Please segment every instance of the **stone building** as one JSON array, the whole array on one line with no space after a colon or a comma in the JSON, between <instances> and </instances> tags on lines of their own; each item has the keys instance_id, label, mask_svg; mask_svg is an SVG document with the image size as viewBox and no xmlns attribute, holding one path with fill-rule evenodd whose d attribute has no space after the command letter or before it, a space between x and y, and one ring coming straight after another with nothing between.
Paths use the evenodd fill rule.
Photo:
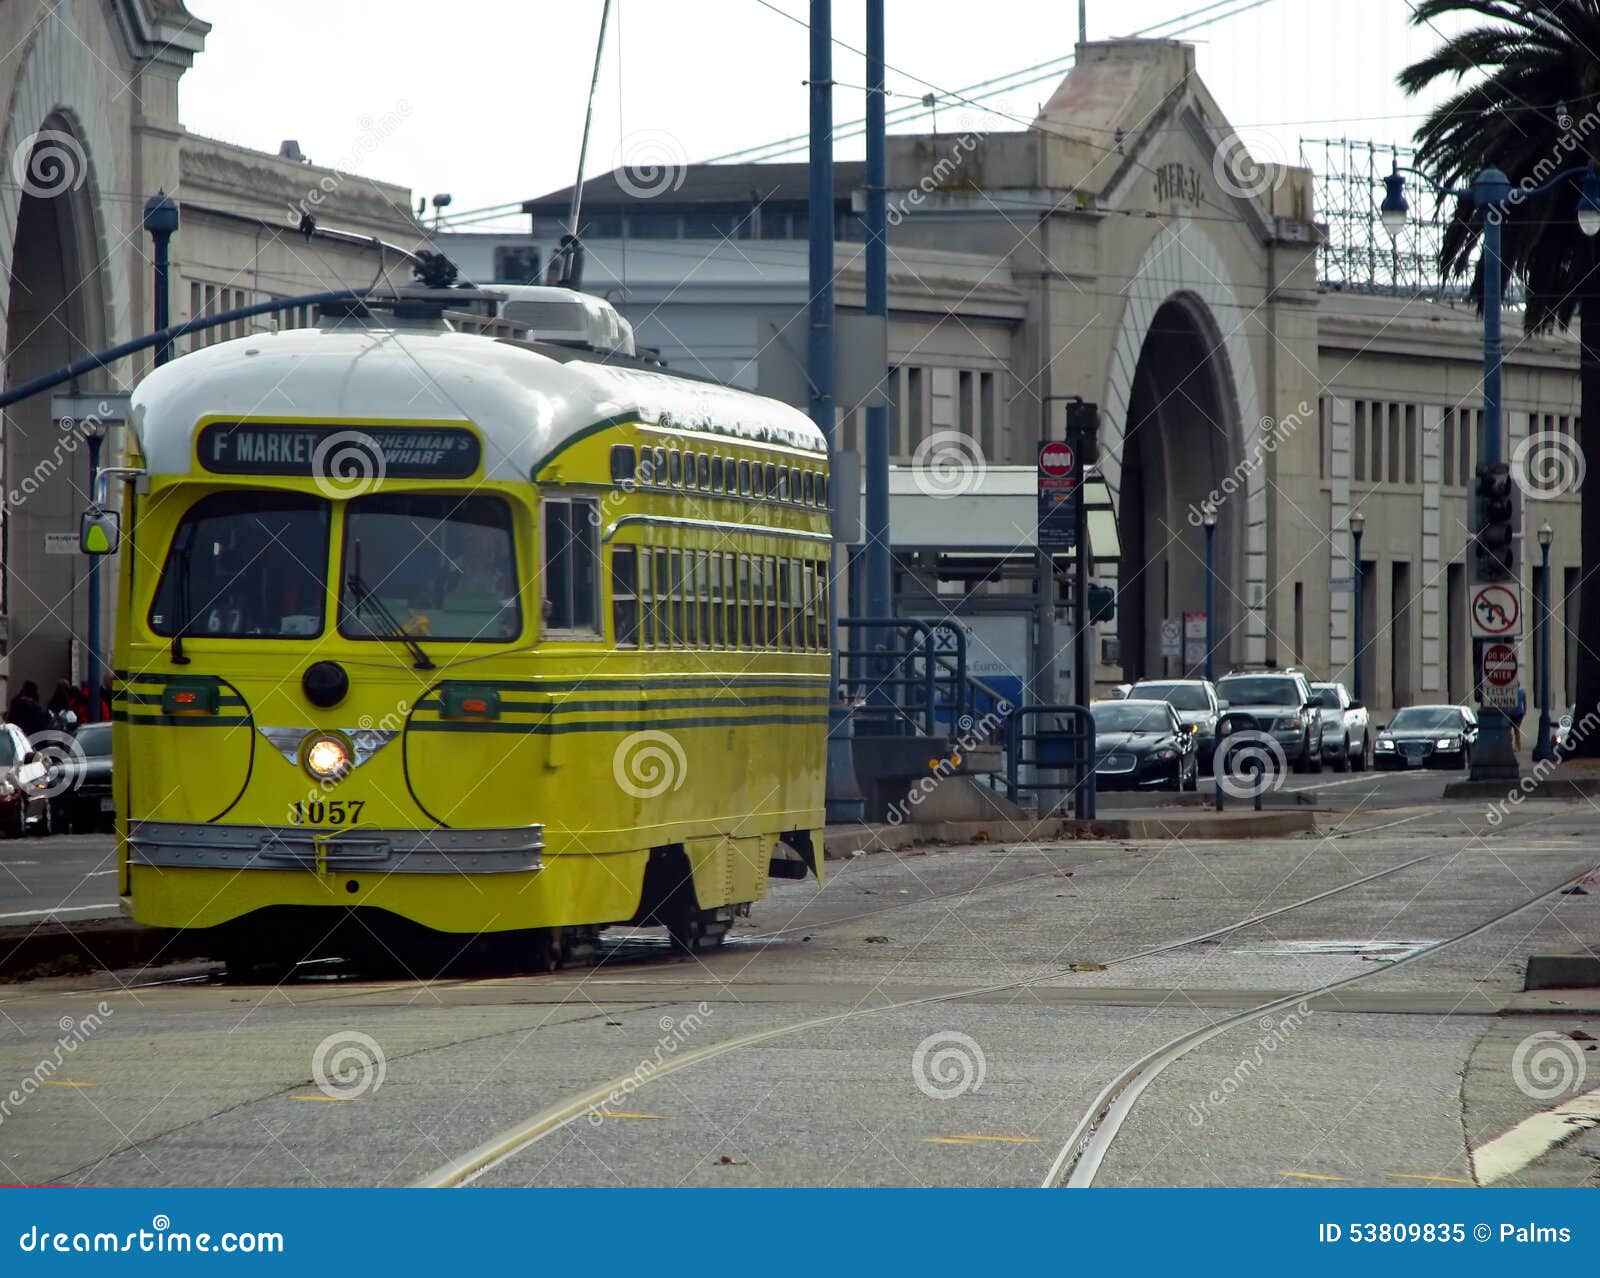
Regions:
<instances>
[{"instance_id":1,"label":"stone building","mask_svg":"<svg viewBox=\"0 0 1600 1278\"><path fill-rule=\"evenodd\" d=\"M204 44L208 28L175 0L13 0L0 9L0 102L6 103L0 147L0 358L8 388L152 329L154 301L149 242L140 222L146 199L162 190L177 200L183 225L172 241L171 315L175 322L271 298L370 283L385 266L408 278L402 255L421 241L408 190L304 163L291 143L279 157L191 135L178 120L178 84ZM48 393L8 408L0 432L0 686L32 679L46 689L81 659L87 605L81 556L47 553L47 533L71 533L87 497L88 465L79 427L52 420ZM150 359L134 357L62 389L90 397L131 386ZM404 126L400 111L372 122L377 132ZM119 431L110 429L106 460L115 460ZM298 229L307 210L316 226ZM282 322L308 323L304 312Z\"/></svg>"}]
</instances>

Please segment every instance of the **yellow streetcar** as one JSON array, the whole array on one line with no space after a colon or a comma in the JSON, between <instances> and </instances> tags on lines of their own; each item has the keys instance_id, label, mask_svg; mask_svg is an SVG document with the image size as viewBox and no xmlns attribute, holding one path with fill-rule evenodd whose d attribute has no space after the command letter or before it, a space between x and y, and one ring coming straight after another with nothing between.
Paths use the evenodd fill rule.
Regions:
<instances>
[{"instance_id":1,"label":"yellow streetcar","mask_svg":"<svg viewBox=\"0 0 1600 1278\"><path fill-rule=\"evenodd\" d=\"M426 941L447 957L488 936L528 946L528 957L552 964L611 924L662 925L680 948L714 945L774 876L820 875L828 698L828 480L824 439L810 420L786 405L610 352L458 332L429 297L353 304L313 328L237 339L191 353L150 374L134 392L121 540L113 707L121 886L138 921L167 929L213 929L236 966L360 948L383 954Z\"/></svg>"}]
</instances>

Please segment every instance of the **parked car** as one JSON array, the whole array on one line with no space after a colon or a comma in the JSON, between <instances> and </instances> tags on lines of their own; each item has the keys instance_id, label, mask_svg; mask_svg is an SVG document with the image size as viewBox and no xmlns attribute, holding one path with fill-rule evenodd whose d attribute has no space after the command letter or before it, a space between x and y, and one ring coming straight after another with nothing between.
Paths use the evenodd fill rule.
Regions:
<instances>
[{"instance_id":1,"label":"parked car","mask_svg":"<svg viewBox=\"0 0 1600 1278\"><path fill-rule=\"evenodd\" d=\"M1163 700L1172 705L1182 723L1190 729L1195 738L1199 768L1210 769L1212 762L1217 724L1221 711L1215 685L1206 680L1142 680L1134 685L1128 695L1129 699Z\"/></svg>"},{"instance_id":2,"label":"parked car","mask_svg":"<svg viewBox=\"0 0 1600 1278\"><path fill-rule=\"evenodd\" d=\"M30 831L48 836L53 830L53 814L48 792L50 781L47 765L40 761L22 730L14 724L0 724L0 830L8 837L25 837Z\"/></svg>"},{"instance_id":3,"label":"parked car","mask_svg":"<svg viewBox=\"0 0 1600 1278\"><path fill-rule=\"evenodd\" d=\"M1167 701L1125 699L1094 702L1090 708L1095 722L1096 786L1100 789L1149 789L1194 790L1198 788L1198 767L1194 737L1181 722L1175 709Z\"/></svg>"},{"instance_id":4,"label":"parked car","mask_svg":"<svg viewBox=\"0 0 1600 1278\"><path fill-rule=\"evenodd\" d=\"M79 727L73 737L81 757L75 754L55 764L52 789L60 791L55 800L54 822L57 829L81 833L112 829L115 812L112 794L111 723L99 722Z\"/></svg>"},{"instance_id":5,"label":"parked car","mask_svg":"<svg viewBox=\"0 0 1600 1278\"><path fill-rule=\"evenodd\" d=\"M1257 732L1271 737L1295 772L1320 772L1323 765L1323 722L1320 701L1313 693L1304 673L1296 669L1233 671L1217 682L1216 691L1224 710L1217 729L1218 749L1227 748L1227 738L1246 732Z\"/></svg>"},{"instance_id":6,"label":"parked car","mask_svg":"<svg viewBox=\"0 0 1600 1278\"><path fill-rule=\"evenodd\" d=\"M1320 702L1323 725L1323 758L1340 771L1364 771L1370 759L1372 739L1368 712L1363 703L1354 699L1342 683L1318 682L1310 686Z\"/></svg>"},{"instance_id":7,"label":"parked car","mask_svg":"<svg viewBox=\"0 0 1600 1278\"><path fill-rule=\"evenodd\" d=\"M1381 725L1374 749L1374 763L1379 769L1440 768L1467 770L1470 766L1471 753L1478 737L1478 721L1469 707L1448 705L1425 705L1402 708L1388 725Z\"/></svg>"}]
</instances>

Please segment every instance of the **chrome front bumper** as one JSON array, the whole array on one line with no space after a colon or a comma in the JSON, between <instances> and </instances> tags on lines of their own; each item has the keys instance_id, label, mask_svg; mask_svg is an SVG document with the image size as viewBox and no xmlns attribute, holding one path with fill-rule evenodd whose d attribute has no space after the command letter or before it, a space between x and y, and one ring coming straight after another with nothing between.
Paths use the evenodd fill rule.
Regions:
<instances>
[{"instance_id":1,"label":"chrome front bumper","mask_svg":"<svg viewBox=\"0 0 1600 1278\"><path fill-rule=\"evenodd\" d=\"M543 825L491 829L345 830L137 821L130 823L128 840L130 863L135 866L245 870L301 869L322 872L368 871L385 874L522 873L542 869Z\"/></svg>"}]
</instances>

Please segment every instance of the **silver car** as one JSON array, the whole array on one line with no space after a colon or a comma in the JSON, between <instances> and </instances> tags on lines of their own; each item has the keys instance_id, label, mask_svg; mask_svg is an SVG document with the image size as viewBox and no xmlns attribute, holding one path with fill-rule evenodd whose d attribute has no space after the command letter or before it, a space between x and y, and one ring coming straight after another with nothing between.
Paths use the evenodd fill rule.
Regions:
<instances>
[{"instance_id":1,"label":"silver car","mask_svg":"<svg viewBox=\"0 0 1600 1278\"><path fill-rule=\"evenodd\" d=\"M1215 745L1217 724L1221 709L1215 686L1207 680L1180 679L1176 680L1142 680L1134 685L1128 695L1129 699L1160 700L1168 702L1176 711L1181 722L1194 736L1200 768L1210 769Z\"/></svg>"}]
</instances>

